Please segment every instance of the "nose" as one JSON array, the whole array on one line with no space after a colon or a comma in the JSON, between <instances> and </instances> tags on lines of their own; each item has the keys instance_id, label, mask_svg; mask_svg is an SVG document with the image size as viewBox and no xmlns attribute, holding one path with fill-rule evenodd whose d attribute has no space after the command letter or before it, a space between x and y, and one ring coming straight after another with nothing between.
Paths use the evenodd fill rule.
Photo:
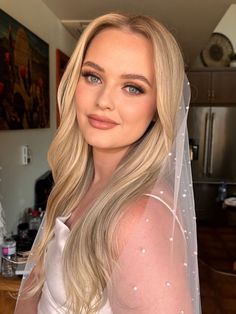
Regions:
<instances>
[{"instance_id":1,"label":"nose","mask_svg":"<svg viewBox=\"0 0 236 314\"><path fill-rule=\"evenodd\" d=\"M100 91L100 92L97 98L97 107L98 107L103 110L114 110L115 106L114 104L114 100L112 96L113 92L113 88L112 87L104 86Z\"/></svg>"}]
</instances>

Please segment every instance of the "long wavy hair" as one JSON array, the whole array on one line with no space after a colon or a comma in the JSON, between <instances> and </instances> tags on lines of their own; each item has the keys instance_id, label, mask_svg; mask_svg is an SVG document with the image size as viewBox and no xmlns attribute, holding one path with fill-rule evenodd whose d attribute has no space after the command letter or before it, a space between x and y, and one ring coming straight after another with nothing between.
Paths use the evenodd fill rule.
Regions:
<instances>
[{"instance_id":1,"label":"long wavy hair","mask_svg":"<svg viewBox=\"0 0 236 314\"><path fill-rule=\"evenodd\" d=\"M175 136L175 119L182 93L184 74L184 67L182 55L178 45L171 33L161 24L152 18L147 16L110 13L95 19L84 31L69 62L60 84L58 94L58 99L61 121L56 135L49 150L48 158L52 171L55 184L48 200L43 235L34 252L34 257L37 261L40 279L34 289L35 292L42 287L44 280L44 267L43 262L47 246L53 235L56 217L69 215L76 207L87 191L93 179L94 173L92 150L81 134L76 117L75 92L86 52L93 38L101 31L108 28L125 29L131 32L141 34L151 42L154 54L153 66L155 70L156 96L156 118L142 137L133 144L112 175L106 187L95 200L90 207L86 209L71 231L64 249L62 264L66 294L68 299L67 307L75 313L95 313L101 305L104 290L109 282L113 264L117 257L116 239L114 239L115 231L123 214L129 203L137 199L151 187L157 179L164 161L170 150Z\"/></svg>"}]
</instances>

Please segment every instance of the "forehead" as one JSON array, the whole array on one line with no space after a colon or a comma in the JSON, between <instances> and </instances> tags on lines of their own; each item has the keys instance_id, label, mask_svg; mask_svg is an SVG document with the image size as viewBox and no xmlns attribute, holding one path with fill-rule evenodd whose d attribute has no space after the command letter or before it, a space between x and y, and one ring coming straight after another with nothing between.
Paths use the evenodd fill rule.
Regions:
<instances>
[{"instance_id":1,"label":"forehead","mask_svg":"<svg viewBox=\"0 0 236 314\"><path fill-rule=\"evenodd\" d=\"M153 65L153 49L151 41L143 35L139 33L134 32L128 29L124 29L108 28L100 32L94 37L89 46L85 56L85 61L89 60L97 63L102 66L106 66L113 65L117 64L120 68L121 71L140 71L145 72L149 75L153 75L154 68Z\"/></svg>"}]
</instances>

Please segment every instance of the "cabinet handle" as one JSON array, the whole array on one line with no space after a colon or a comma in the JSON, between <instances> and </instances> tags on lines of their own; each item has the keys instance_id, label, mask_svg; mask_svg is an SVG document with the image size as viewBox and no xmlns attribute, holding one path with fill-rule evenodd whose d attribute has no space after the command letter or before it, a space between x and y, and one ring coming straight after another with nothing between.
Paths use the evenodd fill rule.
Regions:
<instances>
[{"instance_id":1,"label":"cabinet handle","mask_svg":"<svg viewBox=\"0 0 236 314\"><path fill-rule=\"evenodd\" d=\"M204 150L203 167L203 174L206 175L207 175L207 170L208 158L208 154L209 138L209 122L210 124L209 117L209 113L206 113L205 120L205 128L204 145Z\"/></svg>"},{"instance_id":2,"label":"cabinet handle","mask_svg":"<svg viewBox=\"0 0 236 314\"><path fill-rule=\"evenodd\" d=\"M216 98L215 97L215 92L216 91L212 90L212 99Z\"/></svg>"},{"instance_id":3,"label":"cabinet handle","mask_svg":"<svg viewBox=\"0 0 236 314\"><path fill-rule=\"evenodd\" d=\"M213 151L212 153L213 145L213 141L214 127L214 123L215 113L212 113L210 119L210 129L209 134L210 132L209 137L209 155L208 170L208 174L211 175L213 174Z\"/></svg>"},{"instance_id":4,"label":"cabinet handle","mask_svg":"<svg viewBox=\"0 0 236 314\"><path fill-rule=\"evenodd\" d=\"M210 100L211 96L211 90L208 89L208 100Z\"/></svg>"}]
</instances>

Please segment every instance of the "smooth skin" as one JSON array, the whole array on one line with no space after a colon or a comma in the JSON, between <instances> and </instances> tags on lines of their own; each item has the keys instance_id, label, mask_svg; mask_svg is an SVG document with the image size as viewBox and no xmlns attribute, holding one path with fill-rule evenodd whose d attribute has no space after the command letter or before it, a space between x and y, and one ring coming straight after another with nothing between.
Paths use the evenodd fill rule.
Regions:
<instances>
[{"instance_id":1,"label":"smooth skin","mask_svg":"<svg viewBox=\"0 0 236 314\"><path fill-rule=\"evenodd\" d=\"M111 28L102 31L94 38L89 47L84 60L75 95L76 102L77 118L80 129L87 143L92 146L95 170L95 174L93 182L89 190L69 219L66 222L69 228L72 228L81 214L81 211L88 207L105 186L120 161L127 151L130 145L137 141L145 132L153 118L156 111L156 96L155 77L153 61L153 50L150 41L140 34L134 33L127 29L121 30Z\"/></svg>"}]
</instances>

